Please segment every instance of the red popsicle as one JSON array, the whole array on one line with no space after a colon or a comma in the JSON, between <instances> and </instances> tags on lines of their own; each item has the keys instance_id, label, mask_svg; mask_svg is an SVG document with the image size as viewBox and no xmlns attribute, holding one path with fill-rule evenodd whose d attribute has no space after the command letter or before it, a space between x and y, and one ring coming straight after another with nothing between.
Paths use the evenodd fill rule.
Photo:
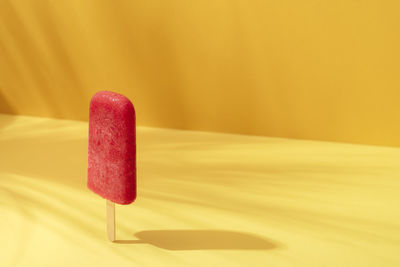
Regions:
<instances>
[{"instance_id":1,"label":"red popsicle","mask_svg":"<svg viewBox=\"0 0 400 267\"><path fill-rule=\"evenodd\" d=\"M100 91L93 96L90 103L89 122L88 174L87 181L88 188L97 194L106 199L113 202L124 205L132 203L136 197L136 149L135 112L134 107L130 100L121 94L107 91ZM109 204L107 209L108 215L110 211L114 214L113 203Z\"/></svg>"}]
</instances>

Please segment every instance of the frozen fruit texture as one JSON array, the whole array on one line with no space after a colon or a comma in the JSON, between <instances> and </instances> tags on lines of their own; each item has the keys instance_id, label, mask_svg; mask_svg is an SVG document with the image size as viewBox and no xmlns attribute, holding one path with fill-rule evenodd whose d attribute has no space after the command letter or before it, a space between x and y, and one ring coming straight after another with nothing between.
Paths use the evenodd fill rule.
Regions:
<instances>
[{"instance_id":1,"label":"frozen fruit texture","mask_svg":"<svg viewBox=\"0 0 400 267\"><path fill-rule=\"evenodd\" d=\"M88 188L102 197L118 204L130 204L136 199L136 139L135 112L134 107L130 100L123 95L107 91L100 91L93 96L90 103L89 120L88 172L87 183Z\"/></svg>"}]
</instances>

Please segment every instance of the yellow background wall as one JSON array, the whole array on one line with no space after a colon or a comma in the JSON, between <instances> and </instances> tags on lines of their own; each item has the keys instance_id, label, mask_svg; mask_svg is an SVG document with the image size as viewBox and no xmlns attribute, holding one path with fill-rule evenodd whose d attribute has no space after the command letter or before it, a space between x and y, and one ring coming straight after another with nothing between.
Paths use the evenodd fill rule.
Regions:
<instances>
[{"instance_id":1,"label":"yellow background wall","mask_svg":"<svg viewBox=\"0 0 400 267\"><path fill-rule=\"evenodd\" d=\"M399 1L391 0L356 1L342 0L321 1L315 0L290 1L254 0L204 0L200 1L172 0L99 1L95 0L44 1L0 0L0 112L7 113L87 120L89 99L97 90L108 89L120 92L132 99L137 110L139 125L313 139L400 146L400 34Z\"/></svg>"}]
</instances>

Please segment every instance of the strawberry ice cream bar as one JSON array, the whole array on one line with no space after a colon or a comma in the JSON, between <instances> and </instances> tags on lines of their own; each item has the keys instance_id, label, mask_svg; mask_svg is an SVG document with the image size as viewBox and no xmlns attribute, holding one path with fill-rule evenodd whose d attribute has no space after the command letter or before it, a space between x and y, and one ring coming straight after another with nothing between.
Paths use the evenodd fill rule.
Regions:
<instances>
[{"instance_id":1,"label":"strawberry ice cream bar","mask_svg":"<svg viewBox=\"0 0 400 267\"><path fill-rule=\"evenodd\" d=\"M91 190L102 197L116 203L125 205L133 202L136 197L136 139L135 112L134 107L130 100L124 96L116 93L106 91L102 91L95 94L92 98L90 103L89 120L89 137L87 186Z\"/></svg>"}]
</instances>

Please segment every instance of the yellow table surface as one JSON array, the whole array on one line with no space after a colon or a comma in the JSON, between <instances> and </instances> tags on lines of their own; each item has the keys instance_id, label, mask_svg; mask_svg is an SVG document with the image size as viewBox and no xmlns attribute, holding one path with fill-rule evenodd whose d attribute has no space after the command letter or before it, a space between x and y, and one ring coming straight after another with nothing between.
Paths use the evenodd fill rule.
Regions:
<instances>
[{"instance_id":1,"label":"yellow table surface","mask_svg":"<svg viewBox=\"0 0 400 267\"><path fill-rule=\"evenodd\" d=\"M117 225L117 243L107 241L105 229L105 200L86 189L87 123L82 122L20 116L0 115L0 206L1 266L261 266L400 266L400 149L396 148L213 133L142 127L137 129L138 153L138 198L132 205L116 207Z\"/></svg>"}]
</instances>

